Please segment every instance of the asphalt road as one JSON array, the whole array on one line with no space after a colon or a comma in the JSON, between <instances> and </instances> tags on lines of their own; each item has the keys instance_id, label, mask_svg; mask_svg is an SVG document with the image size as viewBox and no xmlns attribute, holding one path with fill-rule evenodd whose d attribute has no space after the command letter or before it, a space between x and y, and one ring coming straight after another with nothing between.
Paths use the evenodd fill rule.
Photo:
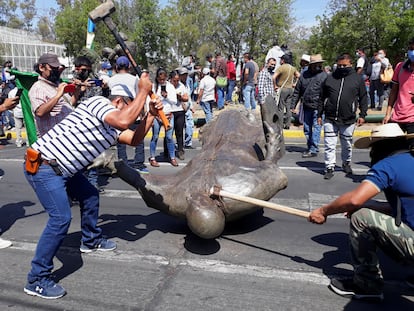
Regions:
<instances>
[{"instance_id":1,"label":"asphalt road","mask_svg":"<svg viewBox=\"0 0 414 311\"><path fill-rule=\"evenodd\" d=\"M80 232L78 205L72 207L73 219L69 233L55 261L55 277L68 293L64 298L50 301L23 294L26 277L38 238L48 218L22 174L23 148L18 149L12 144L0 145L0 226L3 230L2 237L13 241L14 246L0 251L0 310L239 310L414 310L414 293L402 282L407 275L414 272L411 268L401 266L381 255L381 262L386 283L385 300L381 305L355 301L337 296L328 290L329 277L347 277L352 273L347 244L348 220L340 215L329 219L325 225L320 226L308 223L305 219L267 209L227 225L224 234L216 240L205 241L193 235L184 221L147 207L137 192L118 178L100 178L106 192L101 196L100 225L107 236L118 243L117 251L109 253L80 254L79 250ZM273 198L274 202L305 210L311 210L352 188L362 180L368 164L368 152L359 150L355 151L353 165L355 175L348 179L339 168L330 182L323 179L323 158L301 159L301 153L304 149L304 139L289 139L286 144L286 154L278 163L289 179L289 186ZM149 168L151 174L173 174L201 149L187 151L186 158L177 169L164 162L160 168Z\"/></svg>"}]
</instances>

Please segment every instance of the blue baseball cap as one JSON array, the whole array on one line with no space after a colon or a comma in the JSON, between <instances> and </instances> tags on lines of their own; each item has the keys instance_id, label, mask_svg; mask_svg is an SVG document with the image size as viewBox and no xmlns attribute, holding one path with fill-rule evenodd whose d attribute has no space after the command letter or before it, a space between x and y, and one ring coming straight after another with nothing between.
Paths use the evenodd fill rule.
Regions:
<instances>
[{"instance_id":1,"label":"blue baseball cap","mask_svg":"<svg viewBox=\"0 0 414 311\"><path fill-rule=\"evenodd\" d=\"M109 61L106 61L102 63L101 68L104 69L112 69L112 66Z\"/></svg>"},{"instance_id":2,"label":"blue baseball cap","mask_svg":"<svg viewBox=\"0 0 414 311\"><path fill-rule=\"evenodd\" d=\"M130 65L130 63L127 57L125 56L122 56L118 57L116 61L116 65L120 67L129 67Z\"/></svg>"}]
</instances>

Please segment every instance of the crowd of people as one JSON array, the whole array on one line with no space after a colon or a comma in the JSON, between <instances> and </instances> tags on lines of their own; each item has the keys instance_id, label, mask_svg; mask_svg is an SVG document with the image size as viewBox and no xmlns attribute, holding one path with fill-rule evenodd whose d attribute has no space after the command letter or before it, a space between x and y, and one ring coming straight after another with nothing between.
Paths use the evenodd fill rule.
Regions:
<instances>
[{"instance_id":1,"label":"crowd of people","mask_svg":"<svg viewBox=\"0 0 414 311\"><path fill-rule=\"evenodd\" d=\"M234 104L235 92L246 109L254 111L270 97L283 113L284 129L290 129L293 110L300 109L307 146L302 158L318 157L322 127L324 134L325 179L331 179L335 172L337 139L340 138L342 167L346 175L352 175L352 148L371 148L371 166L365 180L353 190L310 213L309 222L323 224L329 215L346 212L350 220L350 234L351 256L354 269L354 277L344 280L332 279L329 286L336 294L358 298L383 299L383 279L377 258L377 249L404 263L413 264L414 214L414 186L409 182L414 170L410 165L414 160L414 83L412 79L414 68L414 38L408 42L407 59L396 65L390 82L386 82L382 76L386 70L393 68L382 48L369 59L361 47L356 50L357 59L354 66L354 56L345 52L337 56L334 66L323 66L325 61L320 54L302 54L298 70L293 64L292 55L286 46L273 46L267 54L264 66L260 69L250 53L243 54L243 63L237 76L234 54L226 58L219 52L207 55L204 67L196 65L192 54L185 58L180 67L170 71L160 67L156 70L154 83L150 82L147 72L140 77L132 73L131 63L127 57L119 56L114 64L104 60L97 75L93 72L91 59L82 55L74 60L73 80L69 83L61 82L61 74L66 68L59 61L57 55L46 53L39 58L34 70L40 75L28 92L37 131L37 139L28 150L24 174L50 218L39 240L24 289L27 294L49 299L61 298L67 291L52 279L53 259L68 231L71 220L71 199L78 200L81 213L81 231L80 252L111 251L117 247L115 242L104 238L102 230L97 224L99 213L99 187L94 169L88 169L88 165L101 153L116 144L119 158L142 174L149 173L145 163L144 136L152 128L152 136L149 148L149 165L159 167L156 150L161 128L166 127L162 154L174 168L185 158L185 149L192 149L194 106L198 105L204 111L206 122L211 122L214 108L221 110L227 105ZM387 87L390 91L383 124L372 129L371 136L362 138L353 143L353 135L356 127L364 123L369 109L383 109ZM19 102L13 79L5 69L3 88L10 87L7 96L2 96L0 114L16 108ZM383 190L388 202L385 206L366 206L366 202ZM130 163L127 156L127 144L135 147L134 160ZM161 108L170 123L167 128L158 115ZM22 126L23 116L15 110L16 125ZM0 238L0 248L8 247L13 243ZM28 169L27 163L37 154L34 166ZM24 145L20 138L15 140L18 147ZM240 76L240 89L237 95L237 80Z\"/></svg>"}]
</instances>

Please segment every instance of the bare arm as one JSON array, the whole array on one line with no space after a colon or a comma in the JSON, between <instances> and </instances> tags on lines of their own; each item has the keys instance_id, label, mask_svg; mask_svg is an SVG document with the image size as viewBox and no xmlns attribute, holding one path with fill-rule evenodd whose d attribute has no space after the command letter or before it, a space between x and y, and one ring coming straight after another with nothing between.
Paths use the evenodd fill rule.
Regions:
<instances>
[{"instance_id":1,"label":"bare arm","mask_svg":"<svg viewBox=\"0 0 414 311\"><path fill-rule=\"evenodd\" d=\"M16 97L12 98L6 98L2 104L0 106L0 113L1 113L8 110L15 108L19 101L19 97Z\"/></svg>"},{"instance_id":2,"label":"bare arm","mask_svg":"<svg viewBox=\"0 0 414 311\"><path fill-rule=\"evenodd\" d=\"M389 122L389 120L390 120L393 107L397 99L398 95L399 88L399 84L397 83L392 83L392 86L389 97L388 104L385 115L383 121L384 124Z\"/></svg>"},{"instance_id":3,"label":"bare arm","mask_svg":"<svg viewBox=\"0 0 414 311\"><path fill-rule=\"evenodd\" d=\"M155 116L154 114L150 112L144 117L134 131L128 129L122 132L121 133L118 139L118 143L126 144L134 146L138 145L145 137L145 136L149 130L152 126Z\"/></svg>"},{"instance_id":4,"label":"bare arm","mask_svg":"<svg viewBox=\"0 0 414 311\"><path fill-rule=\"evenodd\" d=\"M353 190L342 195L330 203L312 211L309 217L309 221L315 223L319 224L323 224L326 220L327 216L340 213L352 213L361 208L364 203L379 193L379 191L371 182L363 181L358 187Z\"/></svg>"},{"instance_id":5,"label":"bare arm","mask_svg":"<svg viewBox=\"0 0 414 311\"><path fill-rule=\"evenodd\" d=\"M111 126L121 130L127 130L131 124L134 123L144 108L148 94L152 91L152 84L148 77L139 79L139 91L137 95L133 101L128 105L121 110L115 110L107 114L104 121Z\"/></svg>"},{"instance_id":6,"label":"bare arm","mask_svg":"<svg viewBox=\"0 0 414 311\"><path fill-rule=\"evenodd\" d=\"M57 90L57 94L52 98L48 101L42 104L37 108L35 112L36 116L41 117L42 117L49 113L58 102L60 99L64 94L64 89L67 84L68 83L60 83Z\"/></svg>"}]
</instances>

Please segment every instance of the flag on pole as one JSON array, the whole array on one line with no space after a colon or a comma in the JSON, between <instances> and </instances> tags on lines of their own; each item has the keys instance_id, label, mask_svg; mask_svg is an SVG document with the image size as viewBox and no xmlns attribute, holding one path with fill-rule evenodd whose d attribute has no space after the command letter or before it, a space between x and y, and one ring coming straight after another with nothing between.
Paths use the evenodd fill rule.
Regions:
<instances>
[{"instance_id":1,"label":"flag on pole","mask_svg":"<svg viewBox=\"0 0 414 311\"><path fill-rule=\"evenodd\" d=\"M38 73L22 72L12 69L11 74L15 75L16 79L15 80L17 88L22 88L23 92L20 98L20 102L22 107L25 125L27 137L30 146L37 140L37 133L28 92L31 87L38 79Z\"/></svg>"},{"instance_id":2,"label":"flag on pole","mask_svg":"<svg viewBox=\"0 0 414 311\"><path fill-rule=\"evenodd\" d=\"M94 48L93 39L94 41L95 33L95 25L90 18L88 18L87 29L86 46L87 49L93 50Z\"/></svg>"}]
</instances>

